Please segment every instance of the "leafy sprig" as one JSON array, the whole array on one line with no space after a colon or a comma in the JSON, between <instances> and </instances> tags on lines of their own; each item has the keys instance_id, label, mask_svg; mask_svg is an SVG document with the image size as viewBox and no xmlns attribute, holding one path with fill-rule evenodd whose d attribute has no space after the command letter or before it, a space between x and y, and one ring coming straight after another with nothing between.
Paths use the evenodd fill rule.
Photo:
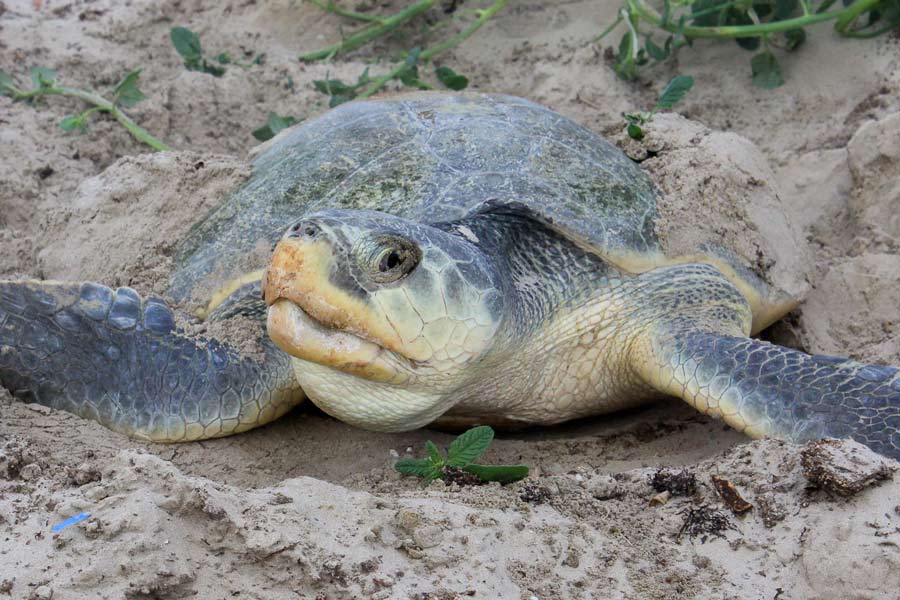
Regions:
<instances>
[{"instance_id":1,"label":"leafy sprig","mask_svg":"<svg viewBox=\"0 0 900 600\"><path fill-rule=\"evenodd\" d=\"M459 44L469 38L507 4L510 0L496 0L486 8L466 11L466 15L474 15L474 19L457 34L430 47L412 49L384 75L369 78L368 69L365 73L365 82L361 84L362 75L354 85L336 80L320 80L331 83L327 91L323 90L324 84L316 85L317 89L331 96L330 105L334 106L354 98L366 98L376 93L392 80L398 80L405 85L419 89L432 89L431 85L419 77L419 67L428 63L437 55ZM377 39L387 36L396 29L437 5L439 0L421 0L412 3L397 13L387 16L358 13L337 7L333 0L309 0L326 11L346 17L365 24L361 29L351 34L340 42L317 51L299 56L302 61L326 60L357 49ZM435 78L448 89L461 90L468 86L469 79L447 67L438 67L435 71ZM435 31L442 21L429 28ZM460 15L453 15L452 20Z\"/></svg>"},{"instance_id":2,"label":"leafy sprig","mask_svg":"<svg viewBox=\"0 0 900 600\"><path fill-rule=\"evenodd\" d=\"M494 438L494 431L489 426L478 426L463 433L452 442L445 456L433 442L428 440L425 445L428 456L422 459L406 458L397 461L394 469L405 475L418 476L428 482L443 477L448 469L460 469L475 476L483 482L495 481L504 484L520 480L528 475L529 469L526 465L483 465L473 463L486 451Z\"/></svg>"},{"instance_id":3,"label":"leafy sprig","mask_svg":"<svg viewBox=\"0 0 900 600\"><path fill-rule=\"evenodd\" d=\"M752 83L768 90L784 83L778 60L772 48L782 48L789 52L798 49L806 40L806 27L822 22L833 21L836 32L843 37L866 38L880 35L900 26L900 2L896 0L843 0L843 8L830 10L837 0L663 0L662 13L652 8L644 0L626 0L616 20L593 41L600 41L623 23L626 29L620 41L614 67L617 74L624 79L634 79L639 68L653 61L659 62L667 59L683 46L692 44L695 39L732 39L742 48L756 53L751 60ZM661 44L655 40L661 35L665 38Z\"/></svg>"},{"instance_id":4,"label":"leafy sprig","mask_svg":"<svg viewBox=\"0 0 900 600\"><path fill-rule=\"evenodd\" d=\"M313 85L316 90L329 96L329 107L334 107L358 97L364 97L363 93L374 80L369 74L370 69L366 68L353 84L346 83L338 79L313 80ZM422 79L419 74L418 66L422 52L421 48L414 48L407 55L403 63L404 67L397 72L393 78L399 80L403 85L417 89L434 89L434 87ZM437 80L447 88L456 91L464 90L468 85L469 81L467 77L458 73L449 67L442 66L436 68L434 73Z\"/></svg>"},{"instance_id":5,"label":"leafy sprig","mask_svg":"<svg viewBox=\"0 0 900 600\"><path fill-rule=\"evenodd\" d=\"M7 73L0 70L0 94L8 96L14 101L33 102L46 96L58 95L78 98L89 104L90 108L77 115L71 115L62 119L59 125L66 132L86 130L88 118L95 113L108 113L127 129L134 137L156 150L170 150L169 146L156 138L139 126L124 113L123 109L132 107L146 98L138 86L141 69L134 70L125 75L112 91L112 101L90 91L59 84L56 71L43 67L33 67L30 72L32 89L24 89Z\"/></svg>"},{"instance_id":6,"label":"leafy sprig","mask_svg":"<svg viewBox=\"0 0 900 600\"><path fill-rule=\"evenodd\" d=\"M225 66L234 65L245 69L255 65L263 64L265 54L259 54L249 63L243 63L235 59L227 52L221 52L215 58L215 62L209 61L205 58L201 42L198 35L190 29L181 26L170 29L170 38L174 47L183 60L185 68L191 71L203 72L220 78L225 72Z\"/></svg>"},{"instance_id":7,"label":"leafy sprig","mask_svg":"<svg viewBox=\"0 0 900 600\"><path fill-rule=\"evenodd\" d=\"M669 110L682 100L692 87L694 83L693 76L683 75L672 79L660 95L653 109L648 112L642 112L622 113L627 123L627 133L632 139L639 140L643 139L644 133L642 126L649 122L659 110Z\"/></svg>"}]
</instances>

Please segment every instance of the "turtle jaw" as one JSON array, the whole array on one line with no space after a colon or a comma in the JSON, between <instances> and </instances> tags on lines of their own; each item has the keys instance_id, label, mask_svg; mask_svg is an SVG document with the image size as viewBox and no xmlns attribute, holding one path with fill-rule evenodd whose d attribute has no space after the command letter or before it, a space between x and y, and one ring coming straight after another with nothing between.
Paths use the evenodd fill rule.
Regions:
<instances>
[{"instance_id":1,"label":"turtle jaw","mask_svg":"<svg viewBox=\"0 0 900 600\"><path fill-rule=\"evenodd\" d=\"M404 376L397 367L402 357L374 343L349 333L331 328L317 321L291 300L281 297L269 308L267 322L268 333L277 346L293 357L336 369L368 380L380 382L397 382Z\"/></svg>"}]
</instances>

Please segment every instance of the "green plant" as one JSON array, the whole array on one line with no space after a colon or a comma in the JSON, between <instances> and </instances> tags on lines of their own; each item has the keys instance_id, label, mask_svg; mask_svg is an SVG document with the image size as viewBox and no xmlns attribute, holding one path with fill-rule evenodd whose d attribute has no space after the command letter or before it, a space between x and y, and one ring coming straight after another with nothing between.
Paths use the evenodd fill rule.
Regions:
<instances>
[{"instance_id":1,"label":"green plant","mask_svg":"<svg viewBox=\"0 0 900 600\"><path fill-rule=\"evenodd\" d=\"M65 117L60 123L60 127L68 133L77 130L84 131L87 126L87 120L93 113L108 113L127 129L134 137L156 150L170 150L167 145L139 126L124 113L123 109L132 107L146 97L137 86L141 70L137 69L130 72L112 89L112 100L107 99L91 91L60 85L55 71L42 67L33 67L30 72L32 88L28 90L21 88L11 76L0 70L0 94L10 96L12 100L32 103L46 96L58 95L78 98L89 104L90 108L79 114Z\"/></svg>"},{"instance_id":2,"label":"green plant","mask_svg":"<svg viewBox=\"0 0 900 600\"><path fill-rule=\"evenodd\" d=\"M216 64L207 60L204 56L200 40L196 33L184 27L173 27L170 31L170 38L176 50L183 59L185 68L191 71L203 72L218 77L224 75L226 65L234 65L245 69L255 65L261 65L266 55L259 54L249 63L243 63L236 60L227 52L222 52L215 57Z\"/></svg>"},{"instance_id":3,"label":"green plant","mask_svg":"<svg viewBox=\"0 0 900 600\"><path fill-rule=\"evenodd\" d=\"M630 79L636 76L639 67L652 61L659 62L667 59L682 46L691 45L695 39L732 39L744 49L756 52L751 61L752 80L755 86L770 89L783 84L780 66L772 48L781 48L790 52L800 47L806 39L806 27L831 20L838 34L845 37L866 38L877 36L900 26L900 0L843 0L843 8L831 10L837 0L663 0L661 12L649 6L645 0L626 0L616 20L593 41L600 41L622 23L627 28L620 41L614 69L621 78ZM653 39L656 35L665 36L661 45Z\"/></svg>"},{"instance_id":4,"label":"green plant","mask_svg":"<svg viewBox=\"0 0 900 600\"><path fill-rule=\"evenodd\" d=\"M454 440L449 447L446 456L440 450L431 440L425 442L428 458L421 459L405 458L397 461L394 468L402 474L421 477L427 482L443 477L451 469L460 469L473 475L483 482L493 481L505 484L520 480L527 476L529 469L524 465L485 465L475 464L474 461L486 451L495 436L492 428L485 426L478 426L463 433Z\"/></svg>"},{"instance_id":5,"label":"green plant","mask_svg":"<svg viewBox=\"0 0 900 600\"><path fill-rule=\"evenodd\" d=\"M692 76L678 76L672 79L660 95L654 107L648 112L622 113L627 123L627 133L632 139L640 140L644 138L643 126L660 110L669 110L682 100L687 93L693 86L694 80Z\"/></svg>"},{"instance_id":6,"label":"green plant","mask_svg":"<svg viewBox=\"0 0 900 600\"><path fill-rule=\"evenodd\" d=\"M367 86L374 81L369 75L369 71L367 67L354 84L349 84L337 79L314 80L313 84L316 90L329 96L329 106L333 107L358 97L366 97L371 93L363 94ZM419 75L418 64L422 52L420 48L415 48L407 54L403 67L392 78L398 80L404 85L418 89L434 89L433 86L422 80ZM448 89L459 91L465 89L468 85L469 81L467 77L456 72L450 67L442 66L436 68L434 72L435 78Z\"/></svg>"},{"instance_id":7,"label":"green plant","mask_svg":"<svg viewBox=\"0 0 900 600\"><path fill-rule=\"evenodd\" d=\"M272 138L284 129L293 125L302 120L291 116L281 116L274 112L269 112L267 118L266 124L252 131L253 137L260 141L266 141Z\"/></svg>"},{"instance_id":8,"label":"green plant","mask_svg":"<svg viewBox=\"0 0 900 600\"><path fill-rule=\"evenodd\" d=\"M374 94L390 81L395 79L408 86L420 89L432 89L431 85L419 77L419 67L430 62L434 57L466 40L503 8L509 0L496 0L486 8L459 12L448 19L431 26L432 31L461 16L475 16L473 20L457 34L428 48L415 48L405 53L397 63L385 74L371 78L367 69L353 85L334 79L314 81L315 88L331 97L330 105L334 106L351 99L368 97ZM340 8L330 0L308 0L318 7L338 15L366 23L363 27L340 42L317 51L299 56L302 61L312 61L332 58L359 48L367 43L388 35L399 27L438 4L438 0L419 0L393 15L385 16L363 14ZM450 89L461 90L468 86L468 79L447 66L435 68L434 75L441 84Z\"/></svg>"}]
</instances>

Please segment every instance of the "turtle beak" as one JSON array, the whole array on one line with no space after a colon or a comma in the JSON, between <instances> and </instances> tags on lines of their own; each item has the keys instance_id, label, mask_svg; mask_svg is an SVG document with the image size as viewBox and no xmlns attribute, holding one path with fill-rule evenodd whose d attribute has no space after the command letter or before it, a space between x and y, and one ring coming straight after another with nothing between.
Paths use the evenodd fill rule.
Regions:
<instances>
[{"instance_id":1,"label":"turtle beak","mask_svg":"<svg viewBox=\"0 0 900 600\"><path fill-rule=\"evenodd\" d=\"M331 245L323 236L292 236L293 229L277 244L269 266L262 279L263 298L269 306L267 325L269 336L284 351L297 358L324 365L368 379L385 382L394 379L398 373L386 360L379 345L355 334L353 320L360 312L348 303L348 298L328 280L334 261Z\"/></svg>"}]
</instances>

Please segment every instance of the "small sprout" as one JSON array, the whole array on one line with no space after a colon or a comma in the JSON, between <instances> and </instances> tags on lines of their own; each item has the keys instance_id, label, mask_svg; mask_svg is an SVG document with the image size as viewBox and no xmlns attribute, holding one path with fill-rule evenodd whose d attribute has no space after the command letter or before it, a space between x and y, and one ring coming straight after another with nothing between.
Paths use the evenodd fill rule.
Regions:
<instances>
[{"instance_id":1,"label":"small sprout","mask_svg":"<svg viewBox=\"0 0 900 600\"><path fill-rule=\"evenodd\" d=\"M466 478L460 476L459 470L474 475L481 483L494 481L504 484L520 480L527 476L529 469L524 465L481 465L473 462L486 451L495 436L493 430L487 426L480 426L471 429L462 434L452 442L445 457L437 446L430 440L426 442L427 458L420 459L406 458L397 461L394 468L402 474L418 476L429 482L439 478L446 478L450 481L465 482Z\"/></svg>"},{"instance_id":2,"label":"small sprout","mask_svg":"<svg viewBox=\"0 0 900 600\"><path fill-rule=\"evenodd\" d=\"M253 137L260 141L266 141L274 137L281 131L301 121L293 116L281 116L274 112L269 112L267 119L266 124L252 131Z\"/></svg>"},{"instance_id":3,"label":"small sprout","mask_svg":"<svg viewBox=\"0 0 900 600\"><path fill-rule=\"evenodd\" d=\"M80 114L67 116L60 121L59 126L64 132L86 131L88 117L96 112L108 113L129 131L135 138L159 151L170 150L167 145L139 126L121 110L132 107L146 98L138 87L140 68L127 73L112 91L112 101L92 91L61 85L58 81L56 71L42 67L33 67L29 73L34 89L28 90L20 88L9 74L0 71L0 94L9 96L14 101L30 102L46 96L63 96L74 97L82 100L92 106Z\"/></svg>"},{"instance_id":4,"label":"small sprout","mask_svg":"<svg viewBox=\"0 0 900 600\"><path fill-rule=\"evenodd\" d=\"M459 91L464 89L468 86L469 82L468 78L463 75L456 73L451 67L442 66L435 69L435 77L447 88L455 91Z\"/></svg>"},{"instance_id":5,"label":"small sprout","mask_svg":"<svg viewBox=\"0 0 900 600\"><path fill-rule=\"evenodd\" d=\"M431 85L420 77L419 66L428 64L435 56L456 46L470 37L507 4L510 0L494 0L488 7L466 11L475 18L455 36L424 49L416 48L407 53L403 61L396 64L386 73L366 81L365 86L340 83L344 86L324 85L328 80L316 84L316 89L332 97L328 105L332 107L355 98L367 98L378 92L390 81L397 80L404 85L420 89L432 89ZM345 37L342 41L316 51L299 56L301 61L329 60L340 54L350 52L376 40L390 35L394 30L433 8L439 0L415 0L393 15L371 15L339 8L330 0L310 0L313 4L326 11L364 23L361 28ZM466 89L469 79L447 67L441 67L435 70L435 76L447 89L457 90ZM459 15L454 15L429 27L433 32Z\"/></svg>"},{"instance_id":6,"label":"small sprout","mask_svg":"<svg viewBox=\"0 0 900 600\"><path fill-rule=\"evenodd\" d=\"M214 59L219 65L209 61L204 57L201 42L196 33L184 27L173 27L170 32L170 37L174 47L183 59L185 68L191 71L203 72L218 77L224 76L225 70L222 65L234 65L247 69L253 64L259 65L263 63L264 54L257 55L250 65L234 60L228 52L219 53Z\"/></svg>"},{"instance_id":7,"label":"small sprout","mask_svg":"<svg viewBox=\"0 0 900 600\"><path fill-rule=\"evenodd\" d=\"M644 138L644 132L642 126L649 122L660 109L669 110L682 100L694 84L693 76L678 76L672 79L660 95L653 109L649 112L622 113L627 123L627 132L630 138L640 141Z\"/></svg>"},{"instance_id":8,"label":"small sprout","mask_svg":"<svg viewBox=\"0 0 900 600\"><path fill-rule=\"evenodd\" d=\"M347 84L340 80L336 79L314 80L313 85L316 90L326 95L330 96L329 107L334 107L356 98L361 88L369 84L371 80L369 76L369 70L367 67L357 79L356 84Z\"/></svg>"},{"instance_id":9,"label":"small sprout","mask_svg":"<svg viewBox=\"0 0 900 600\"><path fill-rule=\"evenodd\" d=\"M773 89L780 86L784 83L780 67L776 58L771 52L767 51L754 56L751 61L752 77L752 81L755 86L765 89Z\"/></svg>"}]
</instances>

